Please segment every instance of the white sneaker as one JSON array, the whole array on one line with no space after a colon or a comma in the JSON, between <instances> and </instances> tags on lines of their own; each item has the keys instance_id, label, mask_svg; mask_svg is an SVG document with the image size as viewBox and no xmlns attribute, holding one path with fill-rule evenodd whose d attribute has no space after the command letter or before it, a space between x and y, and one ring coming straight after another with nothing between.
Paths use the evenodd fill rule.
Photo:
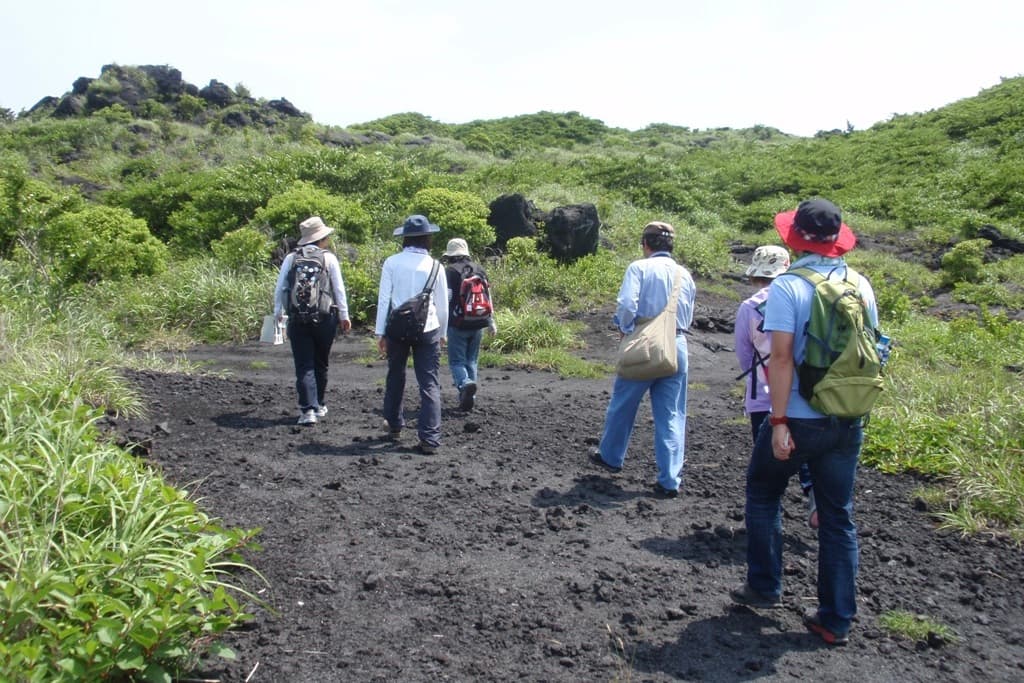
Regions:
<instances>
[{"instance_id":1,"label":"white sneaker","mask_svg":"<svg viewBox=\"0 0 1024 683\"><path fill-rule=\"evenodd\" d=\"M328 408L322 405L315 409L315 413L317 418L321 418L325 417L328 413Z\"/></svg>"},{"instance_id":2,"label":"white sneaker","mask_svg":"<svg viewBox=\"0 0 1024 683\"><path fill-rule=\"evenodd\" d=\"M311 425L317 423L317 417L315 409L310 409L303 411L298 420L298 425Z\"/></svg>"}]
</instances>

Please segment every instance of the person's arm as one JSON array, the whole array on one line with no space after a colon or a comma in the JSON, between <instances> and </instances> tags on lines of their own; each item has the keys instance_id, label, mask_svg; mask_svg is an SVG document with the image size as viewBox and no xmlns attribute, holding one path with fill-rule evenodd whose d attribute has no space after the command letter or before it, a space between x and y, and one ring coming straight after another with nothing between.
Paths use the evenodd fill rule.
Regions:
<instances>
[{"instance_id":1,"label":"person's arm","mask_svg":"<svg viewBox=\"0 0 1024 683\"><path fill-rule=\"evenodd\" d=\"M774 330L771 341L771 361L768 365L768 383L770 388L771 418L785 418L792 387L795 365L793 354L794 342L794 333ZM787 423L772 425L772 447L775 458L779 460L787 460L795 447Z\"/></svg>"},{"instance_id":2,"label":"person's arm","mask_svg":"<svg viewBox=\"0 0 1024 683\"><path fill-rule=\"evenodd\" d=\"M335 255L328 253L326 260L329 275L332 285L332 296L334 304L338 311L339 323L339 330L344 333L351 329L351 323L347 303L347 295L341 270L339 261Z\"/></svg>"},{"instance_id":3,"label":"person's arm","mask_svg":"<svg viewBox=\"0 0 1024 683\"><path fill-rule=\"evenodd\" d=\"M294 253L289 253L282 262L275 288L274 301L274 316L276 321L280 323L287 309L287 281L288 277L294 257Z\"/></svg>"},{"instance_id":4,"label":"person's arm","mask_svg":"<svg viewBox=\"0 0 1024 683\"><path fill-rule=\"evenodd\" d=\"M627 334L633 331L639 300L639 295L642 275L638 266L631 264L626 270L623 281L618 294L616 311L613 319L622 334Z\"/></svg>"}]
</instances>

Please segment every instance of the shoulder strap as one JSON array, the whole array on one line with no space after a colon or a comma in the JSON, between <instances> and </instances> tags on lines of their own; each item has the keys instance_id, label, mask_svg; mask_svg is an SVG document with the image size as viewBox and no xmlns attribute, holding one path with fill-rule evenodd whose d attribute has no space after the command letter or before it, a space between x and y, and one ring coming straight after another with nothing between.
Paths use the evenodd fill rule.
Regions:
<instances>
[{"instance_id":1,"label":"shoulder strap","mask_svg":"<svg viewBox=\"0 0 1024 683\"><path fill-rule=\"evenodd\" d=\"M425 285L422 291L424 294L429 293L433 289L439 269L439 264L437 260L433 260L431 272Z\"/></svg>"},{"instance_id":2,"label":"shoulder strap","mask_svg":"<svg viewBox=\"0 0 1024 683\"><path fill-rule=\"evenodd\" d=\"M682 278L682 268L676 263L676 271L672 293L669 298L664 311L666 313L672 312L676 307L681 288Z\"/></svg>"}]
</instances>

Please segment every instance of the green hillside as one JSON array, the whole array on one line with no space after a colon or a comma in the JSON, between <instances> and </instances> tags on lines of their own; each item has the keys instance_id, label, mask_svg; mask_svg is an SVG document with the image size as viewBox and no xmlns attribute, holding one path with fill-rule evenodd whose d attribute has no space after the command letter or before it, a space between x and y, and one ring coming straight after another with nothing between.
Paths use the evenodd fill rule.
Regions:
<instances>
[{"instance_id":1,"label":"green hillside","mask_svg":"<svg viewBox=\"0 0 1024 683\"><path fill-rule=\"evenodd\" d=\"M772 216L816 194L837 202L862 242L848 259L874 283L885 331L895 340L882 396L866 432L863 463L885 472L919 472L923 484L914 494L944 529L1024 536L1024 392L1020 391L1024 342L1024 78L1009 79L975 96L928 113L895 117L866 131L825 131L808 140L767 128L695 130L661 123L636 131L612 128L574 112L550 112L456 125L405 112L345 129L318 124L286 100L266 101L214 81L203 89L184 82L173 67L111 65L19 115L0 109L0 387L0 614L0 678L16 680L93 680L116 674L169 682L223 631L244 621L247 568L236 553L249 548L254 532L223 529L141 462L99 436L96 421L145 410L121 377L126 366L200 372L175 354L198 342L237 343L254 340L271 305L274 249L313 213L338 229L335 235L356 332L364 334L373 316L381 262L397 248L391 231L409 213L424 213L443 228L435 247L451 236L466 237L474 253L490 254L500 334L488 341L480 362L545 369L568 376L607 377L609 368L580 359L575 312L609 307L628 262L638 256L638 228L653 218L676 225L677 255L698 277L698 295L737 301L748 247L777 241ZM543 220L536 236L515 237L497 249L490 203L516 193L543 211L574 204L593 204L601 220L601 248L578 259L550 258Z\"/></svg>"}]
</instances>

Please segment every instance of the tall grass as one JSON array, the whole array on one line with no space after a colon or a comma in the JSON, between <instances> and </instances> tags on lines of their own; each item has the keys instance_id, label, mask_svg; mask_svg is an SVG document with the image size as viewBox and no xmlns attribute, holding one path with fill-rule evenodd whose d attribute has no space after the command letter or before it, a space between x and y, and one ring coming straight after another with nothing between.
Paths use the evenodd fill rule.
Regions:
<instances>
[{"instance_id":1,"label":"tall grass","mask_svg":"<svg viewBox=\"0 0 1024 683\"><path fill-rule=\"evenodd\" d=\"M200 511L185 492L171 487L140 461L101 439L94 423L105 411L138 415L143 408L137 396L126 387L118 371L123 359L117 326L93 306L81 311L71 300L49 295L45 281L0 261L0 540L0 681L74 681L129 677L169 681L174 672L186 670L201 651L221 651L212 638L246 618L237 596L252 597L239 585L247 566L237 554L250 546L255 532L225 529Z\"/></svg>"},{"instance_id":2,"label":"tall grass","mask_svg":"<svg viewBox=\"0 0 1024 683\"><path fill-rule=\"evenodd\" d=\"M11 385L0 398L0 658L0 678L13 681L100 680L109 676L139 675L158 681L192 663L197 654L207 649L211 637L247 617L237 602L234 572L247 567L236 554L247 546L254 532L224 530L189 501L185 493L165 485L159 476L125 453L98 440L93 421L101 414L69 393L59 396L42 395L32 384Z\"/></svg>"},{"instance_id":3,"label":"tall grass","mask_svg":"<svg viewBox=\"0 0 1024 683\"><path fill-rule=\"evenodd\" d=\"M886 472L914 471L933 476L944 483L949 503L937 513L945 526L970 533L1005 529L1024 541L1024 394L1020 388L1020 359L1024 357L1024 324L1010 321L1003 317L984 314L977 320L964 318L948 323L916 314L891 334L898 342L887 370L886 391L870 420L863 461Z\"/></svg>"}]
</instances>

